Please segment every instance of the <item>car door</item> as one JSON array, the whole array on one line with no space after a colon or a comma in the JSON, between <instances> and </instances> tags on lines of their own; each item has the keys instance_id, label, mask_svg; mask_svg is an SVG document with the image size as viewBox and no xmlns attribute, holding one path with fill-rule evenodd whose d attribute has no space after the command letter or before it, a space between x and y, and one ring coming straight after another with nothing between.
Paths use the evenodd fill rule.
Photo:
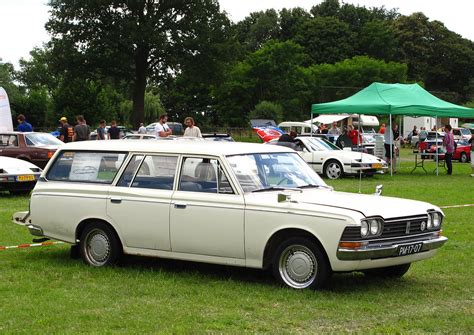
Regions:
<instances>
[{"instance_id":1,"label":"car door","mask_svg":"<svg viewBox=\"0 0 474 335\"><path fill-rule=\"evenodd\" d=\"M121 235L124 243L127 247L147 249L163 250L167 251L171 250L169 236L169 212L178 159L178 155L147 155L135 154L130 160L116 185L110 188L107 206L107 214L114 223Z\"/></svg>"},{"instance_id":2,"label":"car door","mask_svg":"<svg viewBox=\"0 0 474 335\"><path fill-rule=\"evenodd\" d=\"M173 195L170 211L170 225L171 247L174 252L243 259L244 255L244 200L242 195L236 193L218 159L205 157L183 157L177 188Z\"/></svg>"}]
</instances>

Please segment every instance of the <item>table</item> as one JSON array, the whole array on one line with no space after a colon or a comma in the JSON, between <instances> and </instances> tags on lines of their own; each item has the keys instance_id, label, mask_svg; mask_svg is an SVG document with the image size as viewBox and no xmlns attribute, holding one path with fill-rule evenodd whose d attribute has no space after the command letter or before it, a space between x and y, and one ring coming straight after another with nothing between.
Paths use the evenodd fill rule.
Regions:
<instances>
[{"instance_id":1,"label":"table","mask_svg":"<svg viewBox=\"0 0 474 335\"><path fill-rule=\"evenodd\" d=\"M446 170L446 165L444 157L440 160L440 156L444 156L444 153L430 153L422 152L422 153L416 150L413 151L413 152L415 156L415 165L413 169L412 169L410 173L412 173L418 168L420 168L424 170L427 175L428 171L424 168L424 161L427 159L431 160L437 157L438 155L438 165L433 171L433 173L440 167ZM419 158L417 157L420 156Z\"/></svg>"}]
</instances>

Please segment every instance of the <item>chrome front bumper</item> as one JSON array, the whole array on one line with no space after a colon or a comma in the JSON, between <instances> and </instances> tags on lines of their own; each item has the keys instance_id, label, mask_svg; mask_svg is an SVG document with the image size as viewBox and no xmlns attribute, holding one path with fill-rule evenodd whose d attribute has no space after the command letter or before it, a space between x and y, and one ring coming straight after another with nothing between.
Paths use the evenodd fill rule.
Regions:
<instances>
[{"instance_id":1,"label":"chrome front bumper","mask_svg":"<svg viewBox=\"0 0 474 335\"><path fill-rule=\"evenodd\" d=\"M406 242L383 247L377 246L368 246L357 249L352 249L339 247L337 251L337 258L340 260L357 260L376 259L394 257L398 257L398 250L400 246L402 246L417 243L417 241ZM449 239L443 236L438 237L433 239L428 240L418 241L418 243L423 243L420 253L423 252L436 249L442 246L442 245Z\"/></svg>"},{"instance_id":2,"label":"chrome front bumper","mask_svg":"<svg viewBox=\"0 0 474 335\"><path fill-rule=\"evenodd\" d=\"M44 236L43 232L41 227L32 224L31 222L30 213L27 211L24 211L20 212L13 213L12 222L27 227L31 235L36 236Z\"/></svg>"}]
</instances>

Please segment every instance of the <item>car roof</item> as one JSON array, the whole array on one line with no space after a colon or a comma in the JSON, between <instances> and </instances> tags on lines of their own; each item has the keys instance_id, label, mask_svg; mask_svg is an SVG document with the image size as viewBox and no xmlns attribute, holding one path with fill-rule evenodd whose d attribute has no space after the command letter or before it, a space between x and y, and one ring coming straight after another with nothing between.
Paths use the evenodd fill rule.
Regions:
<instances>
[{"instance_id":1,"label":"car roof","mask_svg":"<svg viewBox=\"0 0 474 335\"><path fill-rule=\"evenodd\" d=\"M176 153L191 154L220 155L218 156L252 153L275 152L288 152L293 150L276 146L265 146L261 144L236 142L222 142L218 141L214 142L190 141L183 140L179 141L128 141L111 140L107 141L84 141L67 143L61 146L61 150L83 150L106 151L114 151L121 152L125 151L159 153Z\"/></svg>"}]
</instances>

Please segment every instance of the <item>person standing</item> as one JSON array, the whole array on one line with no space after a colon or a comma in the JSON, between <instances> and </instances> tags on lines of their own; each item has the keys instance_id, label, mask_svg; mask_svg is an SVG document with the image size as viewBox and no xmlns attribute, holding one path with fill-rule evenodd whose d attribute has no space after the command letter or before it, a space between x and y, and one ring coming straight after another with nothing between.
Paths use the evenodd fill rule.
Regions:
<instances>
[{"instance_id":1,"label":"person standing","mask_svg":"<svg viewBox=\"0 0 474 335\"><path fill-rule=\"evenodd\" d=\"M108 136L110 140L120 139L120 130L117 126L117 123L114 119L111 123L111 125L108 131Z\"/></svg>"},{"instance_id":2,"label":"person standing","mask_svg":"<svg viewBox=\"0 0 474 335\"><path fill-rule=\"evenodd\" d=\"M387 163L392 166L392 170L394 174L396 171L396 159L394 147L394 130L396 126L397 125L393 124L393 129L386 129L384 135L385 159L386 158Z\"/></svg>"},{"instance_id":3,"label":"person standing","mask_svg":"<svg viewBox=\"0 0 474 335\"><path fill-rule=\"evenodd\" d=\"M89 127L86 123L85 119L82 115L78 115L76 118L77 124L74 128L74 129L73 141L82 141L89 140L90 138L90 131Z\"/></svg>"},{"instance_id":4,"label":"person standing","mask_svg":"<svg viewBox=\"0 0 474 335\"><path fill-rule=\"evenodd\" d=\"M184 122L187 127L184 132L184 135L182 136L193 137L197 137L201 138L202 136L201 132L199 127L195 126L195 123L193 118L191 117L186 117L184 121Z\"/></svg>"},{"instance_id":5,"label":"person standing","mask_svg":"<svg viewBox=\"0 0 474 335\"><path fill-rule=\"evenodd\" d=\"M333 121L331 129L328 130L328 134L331 135L335 135L337 136L341 134L341 132L339 128L337 128L337 124L338 123L334 122Z\"/></svg>"},{"instance_id":6,"label":"person standing","mask_svg":"<svg viewBox=\"0 0 474 335\"><path fill-rule=\"evenodd\" d=\"M160 114L159 121L155 127L156 137L167 137L171 135L172 135L172 131L170 128L166 123L168 119L167 115L165 114L161 115Z\"/></svg>"},{"instance_id":7,"label":"person standing","mask_svg":"<svg viewBox=\"0 0 474 335\"><path fill-rule=\"evenodd\" d=\"M18 131L21 132L32 132L33 130L33 128L31 124L27 122L25 117L23 114L19 114L17 118L17 120L19 124L17 128Z\"/></svg>"},{"instance_id":8,"label":"person standing","mask_svg":"<svg viewBox=\"0 0 474 335\"><path fill-rule=\"evenodd\" d=\"M72 142L74 134L74 128L68 124L68 122L67 118L63 116L64 117L61 117L59 121L61 125L60 131L60 135L59 139L63 142L65 143Z\"/></svg>"},{"instance_id":9,"label":"person standing","mask_svg":"<svg viewBox=\"0 0 474 335\"><path fill-rule=\"evenodd\" d=\"M385 134L386 127L385 123L382 123L381 127L379 129L379 133L381 134Z\"/></svg>"},{"instance_id":10,"label":"person standing","mask_svg":"<svg viewBox=\"0 0 474 335\"><path fill-rule=\"evenodd\" d=\"M105 130L106 121L104 120L100 120L99 125L99 126L96 131L97 132L97 136L96 139L99 140L104 140L106 139Z\"/></svg>"},{"instance_id":11,"label":"person standing","mask_svg":"<svg viewBox=\"0 0 474 335\"><path fill-rule=\"evenodd\" d=\"M352 145L352 146L356 146L360 144L362 144L362 139L360 135L359 134L358 130L353 127L353 125L349 125L348 127L349 131L348 130L347 136L351 139Z\"/></svg>"},{"instance_id":12,"label":"person standing","mask_svg":"<svg viewBox=\"0 0 474 335\"><path fill-rule=\"evenodd\" d=\"M146 134L147 130L146 132L146 128L143 123L140 123L140 126L138 130L138 134Z\"/></svg>"},{"instance_id":13,"label":"person standing","mask_svg":"<svg viewBox=\"0 0 474 335\"><path fill-rule=\"evenodd\" d=\"M452 128L449 123L444 126L445 135L443 139L443 144L446 150L445 156L445 160L447 169L447 173L448 175L452 175L452 157L455 150L454 138L452 132Z\"/></svg>"}]
</instances>

